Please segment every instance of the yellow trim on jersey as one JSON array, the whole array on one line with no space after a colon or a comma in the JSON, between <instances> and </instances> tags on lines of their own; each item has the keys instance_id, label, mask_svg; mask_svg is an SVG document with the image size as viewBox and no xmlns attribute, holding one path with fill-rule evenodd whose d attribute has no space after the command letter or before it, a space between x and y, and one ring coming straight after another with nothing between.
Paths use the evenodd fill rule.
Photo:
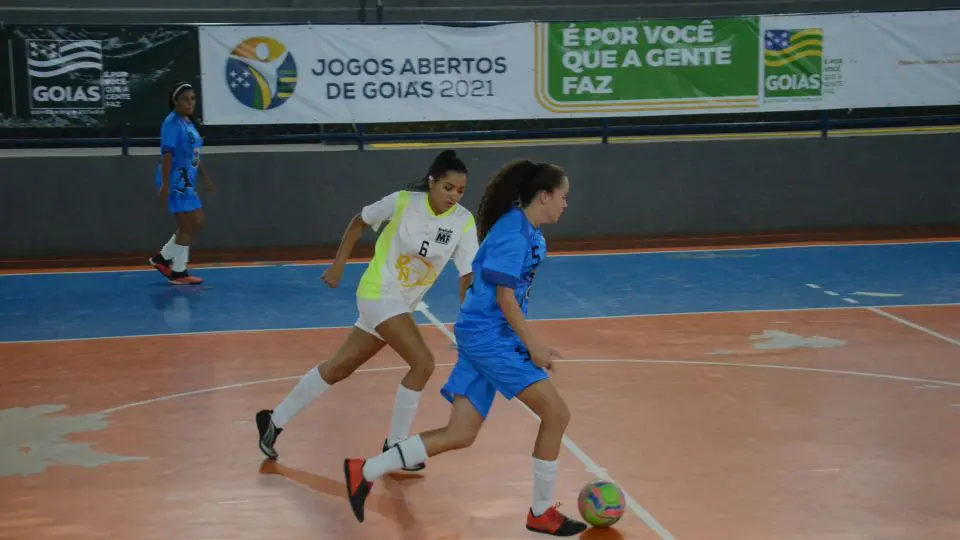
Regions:
<instances>
[{"instance_id":1,"label":"yellow trim on jersey","mask_svg":"<svg viewBox=\"0 0 960 540\"><path fill-rule=\"evenodd\" d=\"M394 212L389 222L379 237L376 243L374 256L368 265L359 283L357 294L360 298L371 299L379 299L381 295L381 286L383 282L383 277L381 273L381 267L385 265L386 258L389 256L390 248L396 234L401 217L409 202L411 193L407 191L400 191Z\"/></svg>"},{"instance_id":2,"label":"yellow trim on jersey","mask_svg":"<svg viewBox=\"0 0 960 540\"><path fill-rule=\"evenodd\" d=\"M468 213L468 219L463 228L462 231L465 235L471 228L475 229L475 221L474 217L472 213Z\"/></svg>"}]
</instances>

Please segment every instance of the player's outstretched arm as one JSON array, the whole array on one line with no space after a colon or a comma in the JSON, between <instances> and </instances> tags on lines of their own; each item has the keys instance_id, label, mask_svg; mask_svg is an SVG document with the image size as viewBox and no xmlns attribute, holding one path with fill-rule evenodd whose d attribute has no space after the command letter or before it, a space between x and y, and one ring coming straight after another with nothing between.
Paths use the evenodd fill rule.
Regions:
<instances>
[{"instance_id":1,"label":"player's outstretched arm","mask_svg":"<svg viewBox=\"0 0 960 540\"><path fill-rule=\"evenodd\" d=\"M358 212L350 221L343 235L333 264L326 270L322 276L323 281L331 287L337 288L345 266L356 244L362 236L363 230L367 225Z\"/></svg>"}]
</instances>

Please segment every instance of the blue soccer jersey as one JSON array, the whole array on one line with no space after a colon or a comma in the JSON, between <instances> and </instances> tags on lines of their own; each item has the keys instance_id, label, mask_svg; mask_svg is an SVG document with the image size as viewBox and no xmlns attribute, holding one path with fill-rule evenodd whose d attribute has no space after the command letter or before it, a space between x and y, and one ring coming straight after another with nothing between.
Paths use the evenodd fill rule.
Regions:
<instances>
[{"instance_id":1,"label":"blue soccer jersey","mask_svg":"<svg viewBox=\"0 0 960 540\"><path fill-rule=\"evenodd\" d=\"M171 154L171 167L170 176L167 180L169 189L168 208L171 213L189 212L203 207L196 189L196 181L199 169L203 140L193 123L174 111L165 118L161 128L161 156L166 153ZM155 181L157 191L162 185L162 160L157 166Z\"/></svg>"},{"instance_id":2,"label":"blue soccer jersey","mask_svg":"<svg viewBox=\"0 0 960 540\"><path fill-rule=\"evenodd\" d=\"M531 288L538 266L546 256L546 242L540 230L532 225L520 208L512 208L497 221L487 234L473 262L474 280L461 307L455 326L458 341L470 342L478 344L505 337L516 337L498 304L496 298L497 286L511 287L521 309L526 317Z\"/></svg>"},{"instance_id":3,"label":"blue soccer jersey","mask_svg":"<svg viewBox=\"0 0 960 540\"><path fill-rule=\"evenodd\" d=\"M172 157L171 177L167 179L171 192L189 193L195 191L196 182L199 166L203 140L193 123L173 111L165 119L161 128L161 155L168 152Z\"/></svg>"}]
</instances>

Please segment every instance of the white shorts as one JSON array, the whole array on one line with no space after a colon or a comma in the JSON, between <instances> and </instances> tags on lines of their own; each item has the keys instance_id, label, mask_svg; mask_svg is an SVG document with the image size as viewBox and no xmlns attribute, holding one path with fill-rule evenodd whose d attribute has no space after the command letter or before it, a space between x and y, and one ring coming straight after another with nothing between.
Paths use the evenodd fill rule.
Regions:
<instances>
[{"instance_id":1,"label":"white shorts","mask_svg":"<svg viewBox=\"0 0 960 540\"><path fill-rule=\"evenodd\" d=\"M376 332L375 328L385 321L397 315L405 313L412 313L412 309L407 303L400 299L387 297L378 299L368 299L357 297L357 304L359 317L355 324L356 327L366 332L383 341L385 340Z\"/></svg>"}]
</instances>

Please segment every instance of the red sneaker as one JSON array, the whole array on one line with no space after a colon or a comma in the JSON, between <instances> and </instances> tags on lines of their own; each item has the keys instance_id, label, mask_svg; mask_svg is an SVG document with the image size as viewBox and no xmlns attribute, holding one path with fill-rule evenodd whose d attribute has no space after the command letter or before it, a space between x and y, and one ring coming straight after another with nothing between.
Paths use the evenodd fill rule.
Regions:
<instances>
[{"instance_id":1,"label":"red sneaker","mask_svg":"<svg viewBox=\"0 0 960 540\"><path fill-rule=\"evenodd\" d=\"M180 272L173 271L168 278L171 284L176 285L194 285L204 283L201 278L189 275L186 271Z\"/></svg>"},{"instance_id":2,"label":"red sneaker","mask_svg":"<svg viewBox=\"0 0 960 540\"><path fill-rule=\"evenodd\" d=\"M587 529L587 524L570 519L558 511L559 503L539 516L533 516L532 509L528 511L526 528L530 531L555 536L572 536L580 533Z\"/></svg>"},{"instance_id":3,"label":"red sneaker","mask_svg":"<svg viewBox=\"0 0 960 540\"><path fill-rule=\"evenodd\" d=\"M169 278L172 272L172 260L164 259L159 252L148 260L149 264L160 272L160 273Z\"/></svg>"},{"instance_id":4,"label":"red sneaker","mask_svg":"<svg viewBox=\"0 0 960 540\"><path fill-rule=\"evenodd\" d=\"M345 483L347 488L348 498L355 516L359 522L364 522L364 507L365 501L370 492L373 485L371 482L366 481L363 475L363 467L366 460L362 459L344 459L344 465Z\"/></svg>"}]
</instances>

